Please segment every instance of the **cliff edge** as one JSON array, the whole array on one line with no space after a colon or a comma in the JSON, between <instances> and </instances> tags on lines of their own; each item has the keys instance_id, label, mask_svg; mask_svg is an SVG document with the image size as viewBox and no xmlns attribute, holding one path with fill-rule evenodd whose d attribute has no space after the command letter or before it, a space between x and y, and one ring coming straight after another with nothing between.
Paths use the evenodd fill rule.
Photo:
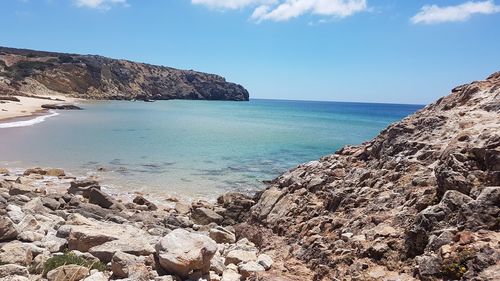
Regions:
<instances>
[{"instance_id":1,"label":"cliff edge","mask_svg":"<svg viewBox=\"0 0 500 281\"><path fill-rule=\"evenodd\" d=\"M239 227L240 235L245 235L267 248L272 249L284 260L297 259L306 263L316 280L438 280L495 280L500 274L500 71L484 80L457 87L450 94L399 122L391 125L374 139L359 146L349 146L319 160L301 165L274 180L266 190L257 196L257 202L251 209L251 218ZM279 237L281 245L275 244ZM290 267L285 271L294 271Z\"/></svg>"},{"instance_id":2,"label":"cliff edge","mask_svg":"<svg viewBox=\"0 0 500 281\"><path fill-rule=\"evenodd\" d=\"M46 95L55 94L86 99L117 100L131 100L135 99L152 100L182 99L205 100L224 100L245 101L249 99L248 91L240 85L228 82L221 76L189 70L184 70L108 58L100 56L57 53L0 47L0 95Z\"/></svg>"}]
</instances>

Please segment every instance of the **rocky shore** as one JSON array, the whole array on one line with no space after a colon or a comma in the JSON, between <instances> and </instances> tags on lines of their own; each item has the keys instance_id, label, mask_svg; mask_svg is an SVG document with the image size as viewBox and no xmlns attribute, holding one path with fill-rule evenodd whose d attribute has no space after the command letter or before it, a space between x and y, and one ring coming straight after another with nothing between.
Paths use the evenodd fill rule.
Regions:
<instances>
[{"instance_id":1,"label":"rocky shore","mask_svg":"<svg viewBox=\"0 0 500 281\"><path fill-rule=\"evenodd\" d=\"M382 131L379 136L359 146L349 146L319 160L300 165L272 181L266 189L252 197L236 193L221 195L216 202L196 200L189 204L178 202L163 204L143 195L125 200L106 194L95 180L70 178L60 169L30 169L21 174L13 174L8 170L0 170L0 272L0 280L225 280L477 280L498 280L500 267L500 71L483 80L457 87L447 96Z\"/></svg>"},{"instance_id":2,"label":"rocky shore","mask_svg":"<svg viewBox=\"0 0 500 281\"><path fill-rule=\"evenodd\" d=\"M134 280L243 280L258 272L264 272L273 269L273 259L249 240L236 235L234 225L248 216L248 210L255 202L250 198L241 194L227 194L219 198L217 204L201 200L189 204L178 202L168 205L156 204L141 196L137 196L129 202L118 200L102 191L98 182L90 179L77 180L66 175L62 169L48 169L34 168L17 175L5 169L0 169L0 268L0 280L83 280L92 281L113 279ZM62 183L70 185L64 190L51 187Z\"/></svg>"}]
</instances>

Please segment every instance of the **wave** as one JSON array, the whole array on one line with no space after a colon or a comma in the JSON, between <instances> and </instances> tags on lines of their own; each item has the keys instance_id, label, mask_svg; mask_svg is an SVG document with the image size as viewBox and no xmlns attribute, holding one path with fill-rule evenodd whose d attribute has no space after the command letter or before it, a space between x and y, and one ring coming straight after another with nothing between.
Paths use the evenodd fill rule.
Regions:
<instances>
[{"instance_id":1,"label":"wave","mask_svg":"<svg viewBox=\"0 0 500 281\"><path fill-rule=\"evenodd\" d=\"M51 114L43 115L29 120L19 121L4 123L0 123L0 129L5 128L23 127L30 126L40 123L44 122L47 119L58 115L60 114L52 110L48 112Z\"/></svg>"}]
</instances>

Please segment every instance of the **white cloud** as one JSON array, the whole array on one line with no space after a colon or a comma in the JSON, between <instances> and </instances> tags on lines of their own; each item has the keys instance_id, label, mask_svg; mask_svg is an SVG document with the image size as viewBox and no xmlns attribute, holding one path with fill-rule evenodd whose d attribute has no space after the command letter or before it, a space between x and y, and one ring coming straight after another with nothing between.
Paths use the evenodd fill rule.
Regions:
<instances>
[{"instance_id":1,"label":"white cloud","mask_svg":"<svg viewBox=\"0 0 500 281\"><path fill-rule=\"evenodd\" d=\"M260 22L265 20L278 21L286 21L306 14L310 14L331 17L343 18L368 9L367 0L190 0L194 4L199 4L207 6L211 8L226 9L238 9L248 7L255 7L250 19Z\"/></svg>"},{"instance_id":2,"label":"white cloud","mask_svg":"<svg viewBox=\"0 0 500 281\"><path fill-rule=\"evenodd\" d=\"M214 9L238 9L250 6L256 5L267 4L271 4L276 2L276 0L193 0L191 1L193 4L204 5Z\"/></svg>"},{"instance_id":3,"label":"white cloud","mask_svg":"<svg viewBox=\"0 0 500 281\"><path fill-rule=\"evenodd\" d=\"M429 5L423 6L420 12L411 18L411 22L415 24L434 24L446 22L455 22L466 21L470 19L473 14L492 14L500 12L500 7L495 4L493 0L488 0L486 1L481 1L477 2L473 1L469 1L459 5L453 6L440 7L436 5Z\"/></svg>"},{"instance_id":4,"label":"white cloud","mask_svg":"<svg viewBox=\"0 0 500 281\"><path fill-rule=\"evenodd\" d=\"M353 15L353 14L367 10L367 0L287 0L274 7L270 6L261 6L256 9L252 15L252 19L259 21L265 20L284 21L309 13L317 15L342 18Z\"/></svg>"},{"instance_id":5,"label":"white cloud","mask_svg":"<svg viewBox=\"0 0 500 281\"><path fill-rule=\"evenodd\" d=\"M76 0L76 5L79 7L85 7L90 8L107 10L111 8L113 5L117 5L128 6L127 0Z\"/></svg>"}]
</instances>

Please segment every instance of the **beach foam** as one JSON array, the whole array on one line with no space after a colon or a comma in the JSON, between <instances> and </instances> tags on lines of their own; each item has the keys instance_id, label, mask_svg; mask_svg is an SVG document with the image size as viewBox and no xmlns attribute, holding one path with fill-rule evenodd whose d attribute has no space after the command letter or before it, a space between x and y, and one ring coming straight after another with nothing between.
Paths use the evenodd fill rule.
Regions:
<instances>
[{"instance_id":1,"label":"beach foam","mask_svg":"<svg viewBox=\"0 0 500 281\"><path fill-rule=\"evenodd\" d=\"M29 120L19 121L4 123L0 123L0 129L5 128L23 127L30 126L43 122L47 119L58 115L60 114L54 111L49 111L50 114L45 115L34 118Z\"/></svg>"}]
</instances>

